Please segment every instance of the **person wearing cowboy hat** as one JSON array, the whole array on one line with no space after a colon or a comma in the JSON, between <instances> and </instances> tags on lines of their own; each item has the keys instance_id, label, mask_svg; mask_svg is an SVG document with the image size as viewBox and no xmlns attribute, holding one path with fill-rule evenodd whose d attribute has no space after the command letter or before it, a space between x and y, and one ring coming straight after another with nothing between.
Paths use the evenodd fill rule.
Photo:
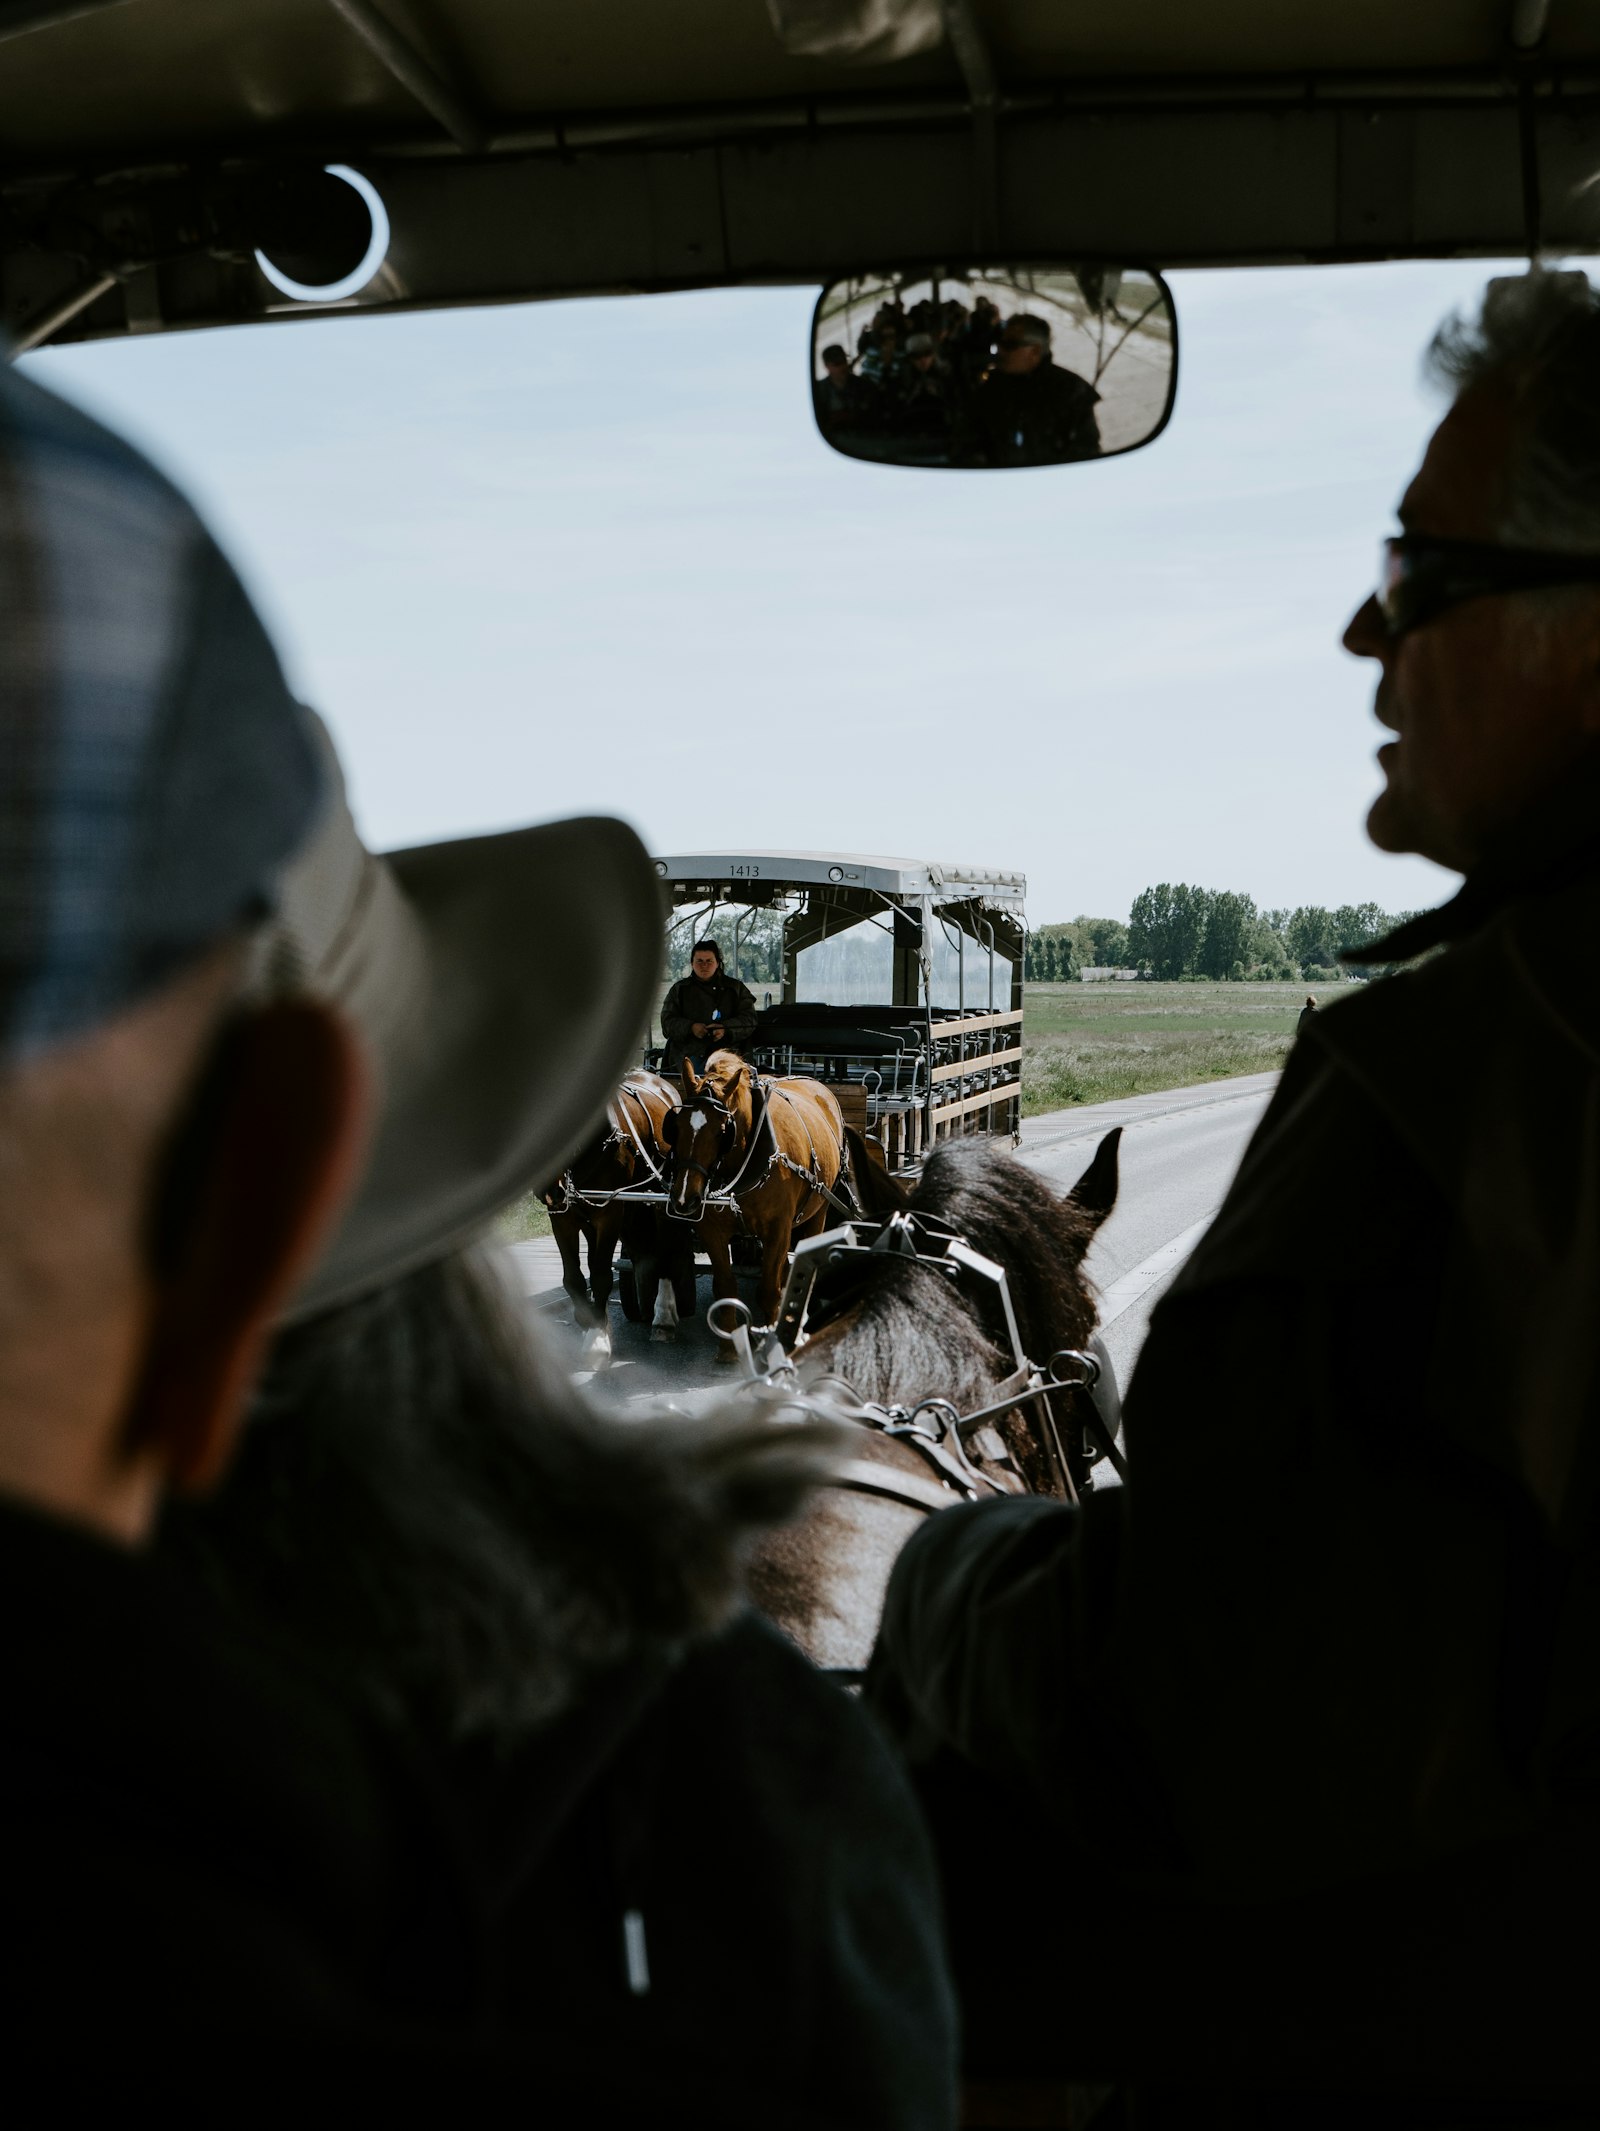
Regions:
<instances>
[{"instance_id":1,"label":"person wearing cowboy hat","mask_svg":"<svg viewBox=\"0 0 1600 2131\"><path fill-rule=\"evenodd\" d=\"M646 2122L931 2131L954 2120L954 2026L931 1855L910 1788L867 1718L746 1607L740 1565L756 1535L793 1515L838 1454L831 1429L773 1422L741 1402L697 1419L609 1412L567 1379L473 1240L496 1209L563 1164L586 1139L632 1055L655 983L659 897L653 866L617 823L570 823L376 858L359 843L325 733L322 766L334 797L258 942L259 982L335 1006L361 1034L379 1090L373 1156L352 1204L280 1331L238 1467L217 1499L168 1517L162 1544L174 1569L219 1594L250 1633L269 1628L431 1768L479 1887L500 1985L492 2036L537 2106L548 2065L589 2066L594 2103ZM579 873L587 893L550 951L569 1011L555 1037L527 983L524 911ZM717 999L741 992L712 968L699 982Z\"/></svg>"}]
</instances>

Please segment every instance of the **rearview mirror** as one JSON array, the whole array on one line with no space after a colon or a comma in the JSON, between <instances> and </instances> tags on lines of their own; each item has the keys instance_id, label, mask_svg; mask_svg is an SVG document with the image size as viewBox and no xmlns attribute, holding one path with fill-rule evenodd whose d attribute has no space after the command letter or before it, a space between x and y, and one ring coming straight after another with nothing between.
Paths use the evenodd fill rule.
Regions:
<instances>
[{"instance_id":1,"label":"rearview mirror","mask_svg":"<svg viewBox=\"0 0 1600 2131\"><path fill-rule=\"evenodd\" d=\"M815 418L826 442L844 455L898 465L941 468L1038 466L1113 456L1150 442L1168 422L1177 379L1177 324L1170 292L1159 275L1146 269L1082 261L1074 266L924 268L862 275L827 285L817 302L812 331L812 387Z\"/></svg>"}]
</instances>

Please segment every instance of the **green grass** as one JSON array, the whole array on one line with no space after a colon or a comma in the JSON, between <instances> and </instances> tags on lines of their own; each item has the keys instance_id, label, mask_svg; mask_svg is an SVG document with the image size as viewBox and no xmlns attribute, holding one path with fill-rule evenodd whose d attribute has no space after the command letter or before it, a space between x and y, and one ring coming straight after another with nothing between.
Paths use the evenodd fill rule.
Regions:
<instances>
[{"instance_id":1,"label":"green grass","mask_svg":"<svg viewBox=\"0 0 1600 2131\"><path fill-rule=\"evenodd\" d=\"M1175 983L1084 983L1030 984L1025 989L1023 1112L1028 1115L1279 1068L1293 1040L1297 1017L1308 993L1330 1002L1345 989L1343 985Z\"/></svg>"},{"instance_id":2,"label":"green grass","mask_svg":"<svg viewBox=\"0 0 1600 2131\"><path fill-rule=\"evenodd\" d=\"M516 1243L549 1236L552 1231L548 1212L536 1192L528 1192L502 1211L496 1220L492 1233L495 1242Z\"/></svg>"}]
</instances>

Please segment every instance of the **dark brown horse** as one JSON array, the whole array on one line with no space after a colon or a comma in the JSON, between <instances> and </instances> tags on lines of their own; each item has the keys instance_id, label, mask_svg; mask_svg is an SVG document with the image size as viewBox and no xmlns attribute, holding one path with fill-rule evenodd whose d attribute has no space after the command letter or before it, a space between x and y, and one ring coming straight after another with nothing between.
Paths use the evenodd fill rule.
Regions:
<instances>
[{"instance_id":1,"label":"dark brown horse","mask_svg":"<svg viewBox=\"0 0 1600 2131\"><path fill-rule=\"evenodd\" d=\"M605 1127L560 1177L541 1194L562 1259L562 1284L572 1301L575 1322L588 1329L583 1349L588 1360L603 1365L610 1352L608 1305L614 1282L613 1266L619 1246L626 1246L638 1312L653 1311L656 1329L664 1336L673 1337L678 1319L677 1293L686 1273L692 1283L692 1260L678 1237L666 1233L660 1209L610 1197L631 1185L660 1189L667 1174L671 1119L679 1101L671 1081L642 1070L627 1077L609 1102ZM589 1259L586 1278L581 1254L584 1245Z\"/></svg>"},{"instance_id":2,"label":"dark brown horse","mask_svg":"<svg viewBox=\"0 0 1600 2131\"><path fill-rule=\"evenodd\" d=\"M719 1298L737 1293L731 1255L732 1238L741 1231L760 1239L761 1277L755 1312L758 1324L774 1322L792 1244L823 1229L845 1160L845 1126L836 1100L823 1083L803 1078L765 1078L736 1053L720 1049L709 1056L703 1075L687 1060L682 1067L681 1102L670 1123L673 1158L669 1214L675 1222L693 1223L712 1264L714 1296Z\"/></svg>"},{"instance_id":3,"label":"dark brown horse","mask_svg":"<svg viewBox=\"0 0 1600 2131\"><path fill-rule=\"evenodd\" d=\"M1081 1267L1092 1238L1116 1201L1119 1129L1103 1139L1087 1171L1063 1197L1026 1165L976 1139L936 1149L913 1192L878 1173L859 1180L874 1216L899 1206L934 1221L1004 1269L1019 1340L1027 1359L1042 1365L1063 1348L1083 1349L1095 1326L1095 1300ZM925 1515L963 1498L943 1487L937 1470L908 1443L862 1426L848 1457L853 1483L824 1490L803 1520L766 1541L752 1568L757 1602L818 1664L859 1671L870 1653L893 1560ZM926 1262L886 1253L837 1315L801 1347L796 1358L803 1384L842 1378L863 1400L910 1409L926 1398L946 1400L963 1416L990 1404L1017 1367L998 1287L982 1277L952 1279ZM1030 1403L986 1425L970 1442L974 1463L1005 1492L1060 1492L1039 1406Z\"/></svg>"}]
</instances>

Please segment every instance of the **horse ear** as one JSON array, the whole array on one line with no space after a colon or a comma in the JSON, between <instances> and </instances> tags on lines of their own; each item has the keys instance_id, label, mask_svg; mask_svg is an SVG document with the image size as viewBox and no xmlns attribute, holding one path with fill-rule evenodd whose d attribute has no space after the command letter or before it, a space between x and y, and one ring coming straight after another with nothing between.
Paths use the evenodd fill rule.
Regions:
<instances>
[{"instance_id":1,"label":"horse ear","mask_svg":"<svg viewBox=\"0 0 1600 2131\"><path fill-rule=\"evenodd\" d=\"M1123 1127L1115 1127L1102 1139L1090 1164L1066 1197L1066 1202L1087 1216L1092 1228L1101 1225L1116 1203L1119 1181L1119 1144Z\"/></svg>"},{"instance_id":2,"label":"horse ear","mask_svg":"<svg viewBox=\"0 0 1600 2131\"><path fill-rule=\"evenodd\" d=\"M697 1093L701 1084L692 1060L685 1058L681 1064L681 1075L683 1090L686 1096L692 1099Z\"/></svg>"}]
</instances>

